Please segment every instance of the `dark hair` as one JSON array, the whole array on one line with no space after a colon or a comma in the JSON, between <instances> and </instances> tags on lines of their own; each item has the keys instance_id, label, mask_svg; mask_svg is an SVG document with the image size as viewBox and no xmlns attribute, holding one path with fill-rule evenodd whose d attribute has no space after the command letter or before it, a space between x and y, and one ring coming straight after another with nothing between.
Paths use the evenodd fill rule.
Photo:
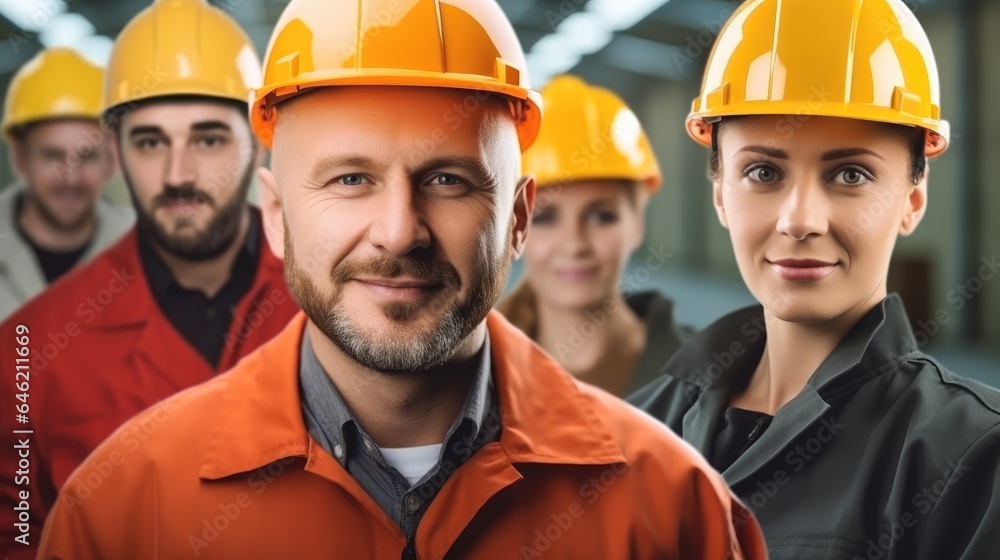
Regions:
<instances>
[{"instance_id":1,"label":"dark hair","mask_svg":"<svg viewBox=\"0 0 1000 560\"><path fill-rule=\"evenodd\" d=\"M12 139L18 142L23 142L26 138L31 130L39 123L35 122L31 122L11 127L9 131L9 134Z\"/></svg>"},{"instance_id":2,"label":"dark hair","mask_svg":"<svg viewBox=\"0 0 1000 560\"><path fill-rule=\"evenodd\" d=\"M118 130L123 119L131 112L144 107L154 105L166 103L188 103L203 102L216 103L234 108L249 122L248 106L246 102L229 99L192 95L179 94L150 98L121 104L105 111L102 121L104 126L111 130Z\"/></svg>"},{"instance_id":3,"label":"dark hair","mask_svg":"<svg viewBox=\"0 0 1000 560\"><path fill-rule=\"evenodd\" d=\"M924 151L926 134L924 128L890 124L886 124L898 133L909 148L911 158L910 163L910 179L914 185L918 184L922 179L925 172L927 159ZM723 120L715 122L712 127L711 140L711 153L709 167L709 177L713 180L717 180L721 171L721 166L718 141L719 133Z\"/></svg>"}]
</instances>

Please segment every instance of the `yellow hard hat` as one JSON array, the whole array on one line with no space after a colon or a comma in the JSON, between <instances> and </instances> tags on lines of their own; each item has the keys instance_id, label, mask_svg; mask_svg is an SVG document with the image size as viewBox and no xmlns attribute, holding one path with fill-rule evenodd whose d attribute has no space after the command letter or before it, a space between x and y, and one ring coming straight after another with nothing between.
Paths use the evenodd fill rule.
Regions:
<instances>
[{"instance_id":1,"label":"yellow hard hat","mask_svg":"<svg viewBox=\"0 0 1000 560\"><path fill-rule=\"evenodd\" d=\"M711 139L711 122L720 117L747 115L786 115L842 117L920 127L928 130L927 157L938 155L946 148L950 131L948 122L940 118L939 74L928 38L912 12L899 0L753 0L744 3L722 28L707 62L700 96L695 101L686 128L696 141L709 147Z\"/></svg>"},{"instance_id":2,"label":"yellow hard hat","mask_svg":"<svg viewBox=\"0 0 1000 560\"><path fill-rule=\"evenodd\" d=\"M204 0L157 0L128 22L115 41L108 68L104 106L106 111L127 103L163 96L189 95L228 99L246 103L250 91L260 84L260 63L256 49L245 33L233 19Z\"/></svg>"},{"instance_id":3,"label":"yellow hard hat","mask_svg":"<svg viewBox=\"0 0 1000 560\"><path fill-rule=\"evenodd\" d=\"M11 133L14 128L33 122L59 118L79 118L100 119L104 69L92 63L75 51L67 48L51 48L42 51L21 68L12 79L6 97L3 116L2 133L9 142L12 138Z\"/></svg>"},{"instance_id":4,"label":"yellow hard hat","mask_svg":"<svg viewBox=\"0 0 1000 560\"><path fill-rule=\"evenodd\" d=\"M343 0L292 0L285 9L276 26L265 56L263 85L254 93L251 117L255 132L265 146L272 147L275 119L275 105L294 95L316 87L346 85L424 86L473 90L502 95L511 101L511 107L518 122L518 135L522 152L534 141L541 120L539 95L530 89L523 51L510 23L494 0L369 0L362 2Z\"/></svg>"},{"instance_id":5,"label":"yellow hard hat","mask_svg":"<svg viewBox=\"0 0 1000 560\"><path fill-rule=\"evenodd\" d=\"M541 92L546 112L544 123L535 142L522 158L522 173L533 176L539 187L589 180L622 179L641 182L651 191L657 190L661 182L661 175L657 160L637 117L617 95L606 89L589 85L577 77L566 75L554 78Z\"/></svg>"}]
</instances>

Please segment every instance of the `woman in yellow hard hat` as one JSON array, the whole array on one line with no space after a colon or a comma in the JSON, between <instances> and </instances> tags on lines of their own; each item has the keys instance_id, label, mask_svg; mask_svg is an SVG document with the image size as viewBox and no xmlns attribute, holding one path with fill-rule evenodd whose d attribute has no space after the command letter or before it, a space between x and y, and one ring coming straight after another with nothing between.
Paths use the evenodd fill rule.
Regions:
<instances>
[{"instance_id":1,"label":"woman in yellow hard hat","mask_svg":"<svg viewBox=\"0 0 1000 560\"><path fill-rule=\"evenodd\" d=\"M926 34L901 0L760 0L744 4L721 32L706 68L702 91L687 122L688 133L710 150L714 203L721 224L728 229L742 277L761 305L729 314L694 337L665 368L665 375L630 400L660 418L703 453L760 519L772 559L996 559L1000 541L1000 392L954 375L920 350L899 296L887 294L886 277L896 238L913 233L927 209L928 160L943 153L948 143L948 123L941 119L937 68Z\"/></svg>"},{"instance_id":2,"label":"woman in yellow hard hat","mask_svg":"<svg viewBox=\"0 0 1000 560\"><path fill-rule=\"evenodd\" d=\"M571 76L556 77L542 92L546 115L537 140L522 158L522 173L533 176L539 189L530 238L525 250L525 279L497 308L577 377L622 397L656 378L662 366L680 346L689 333L674 324L672 302L656 291L633 292L631 283L622 281L629 258L642 242L645 231L644 215L650 196L658 190L662 179L657 160L636 116L616 94ZM659 269L663 259L654 253L647 266Z\"/></svg>"}]
</instances>

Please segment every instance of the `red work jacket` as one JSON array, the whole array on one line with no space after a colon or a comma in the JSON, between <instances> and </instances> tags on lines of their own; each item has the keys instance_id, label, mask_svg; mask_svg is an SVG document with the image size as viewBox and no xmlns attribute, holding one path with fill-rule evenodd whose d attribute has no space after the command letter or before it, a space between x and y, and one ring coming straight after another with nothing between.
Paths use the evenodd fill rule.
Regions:
<instances>
[{"instance_id":1,"label":"red work jacket","mask_svg":"<svg viewBox=\"0 0 1000 560\"><path fill-rule=\"evenodd\" d=\"M46 514L69 475L104 439L129 418L178 391L208 380L229 368L281 330L298 309L285 285L282 262L270 252L262 235L257 269L253 284L237 305L218 366L214 367L175 330L157 305L140 262L135 229L112 247L51 286L0 325L0 354L5 371L10 371L0 389L0 446L4 450L0 465L0 557L33 558ZM21 391L15 383L14 365L21 347L27 348L30 370L18 382L27 381L27 391ZM26 400L28 423L19 423L15 409ZM31 434L17 433L13 430L33 430ZM20 536L28 547L14 540Z\"/></svg>"},{"instance_id":2,"label":"red work jacket","mask_svg":"<svg viewBox=\"0 0 1000 560\"><path fill-rule=\"evenodd\" d=\"M611 395L576 380L495 311L488 317L493 377L500 408L500 440L487 444L444 481L420 522L412 543L342 466L309 436L303 420L298 380L300 344L305 322L299 315L284 332L222 376L180 394L134 418L102 444L67 482L45 528L40 559L103 558L224 559L263 558L392 560L405 559L575 559L630 560L657 559L763 559L766 555L758 526L721 479L693 449L659 423Z\"/></svg>"}]
</instances>

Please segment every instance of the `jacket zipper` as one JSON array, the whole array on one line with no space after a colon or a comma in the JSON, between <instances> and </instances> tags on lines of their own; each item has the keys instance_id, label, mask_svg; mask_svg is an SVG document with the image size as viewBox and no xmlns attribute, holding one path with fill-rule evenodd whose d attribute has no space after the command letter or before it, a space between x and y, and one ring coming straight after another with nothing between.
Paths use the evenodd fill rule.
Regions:
<instances>
[{"instance_id":1,"label":"jacket zipper","mask_svg":"<svg viewBox=\"0 0 1000 560\"><path fill-rule=\"evenodd\" d=\"M401 555L401 560L417 560L417 557L412 536L408 537L404 548Z\"/></svg>"}]
</instances>

